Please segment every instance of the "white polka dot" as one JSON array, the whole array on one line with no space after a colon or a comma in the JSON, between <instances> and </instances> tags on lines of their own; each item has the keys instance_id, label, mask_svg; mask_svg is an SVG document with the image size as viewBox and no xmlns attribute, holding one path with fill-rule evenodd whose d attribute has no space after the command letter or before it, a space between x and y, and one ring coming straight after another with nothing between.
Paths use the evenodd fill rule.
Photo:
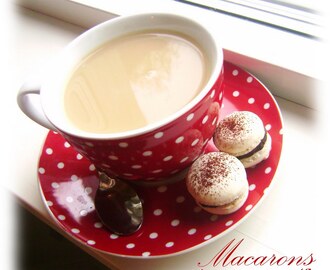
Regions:
<instances>
[{"instance_id":1,"label":"white polka dot","mask_svg":"<svg viewBox=\"0 0 330 270\"><path fill-rule=\"evenodd\" d=\"M158 233L156 232L154 232L150 234L149 237L151 239L156 239L158 237Z\"/></svg>"},{"instance_id":2,"label":"white polka dot","mask_svg":"<svg viewBox=\"0 0 330 270\"><path fill-rule=\"evenodd\" d=\"M64 145L65 148L69 148L71 145L67 142L65 142Z\"/></svg>"},{"instance_id":3,"label":"white polka dot","mask_svg":"<svg viewBox=\"0 0 330 270\"><path fill-rule=\"evenodd\" d=\"M94 225L95 228L99 228L103 227L103 224L100 222L95 222Z\"/></svg>"},{"instance_id":4,"label":"white polka dot","mask_svg":"<svg viewBox=\"0 0 330 270\"><path fill-rule=\"evenodd\" d=\"M44 174L45 173L45 169L42 167L41 166L38 170L38 171L40 174Z\"/></svg>"},{"instance_id":5,"label":"white polka dot","mask_svg":"<svg viewBox=\"0 0 330 270\"><path fill-rule=\"evenodd\" d=\"M56 189L59 188L60 185L56 182L52 182L51 184L52 188Z\"/></svg>"},{"instance_id":6,"label":"white polka dot","mask_svg":"<svg viewBox=\"0 0 330 270\"><path fill-rule=\"evenodd\" d=\"M237 69L236 69L232 71L232 75L235 76L237 76L239 72L238 71Z\"/></svg>"},{"instance_id":7,"label":"white polka dot","mask_svg":"<svg viewBox=\"0 0 330 270\"><path fill-rule=\"evenodd\" d=\"M205 236L204 239L204 240L208 240L212 238L212 236L213 235L209 234Z\"/></svg>"},{"instance_id":8,"label":"white polka dot","mask_svg":"<svg viewBox=\"0 0 330 270\"><path fill-rule=\"evenodd\" d=\"M126 245L126 248L131 249L135 247L135 244L134 243L130 243Z\"/></svg>"},{"instance_id":9,"label":"white polka dot","mask_svg":"<svg viewBox=\"0 0 330 270\"><path fill-rule=\"evenodd\" d=\"M136 164L134 165L133 165L130 167L134 169L138 169L142 168L142 165Z\"/></svg>"},{"instance_id":10,"label":"white polka dot","mask_svg":"<svg viewBox=\"0 0 330 270\"><path fill-rule=\"evenodd\" d=\"M78 160L80 160L84 157L82 155L78 153L76 156L77 161Z\"/></svg>"},{"instance_id":11,"label":"white polka dot","mask_svg":"<svg viewBox=\"0 0 330 270\"><path fill-rule=\"evenodd\" d=\"M213 89L210 95L210 98L213 98L215 94L215 89Z\"/></svg>"},{"instance_id":12,"label":"white polka dot","mask_svg":"<svg viewBox=\"0 0 330 270\"><path fill-rule=\"evenodd\" d=\"M124 173L122 174L129 177L134 175L131 173Z\"/></svg>"},{"instance_id":13,"label":"white polka dot","mask_svg":"<svg viewBox=\"0 0 330 270\"><path fill-rule=\"evenodd\" d=\"M85 190L85 193L89 195L89 193L90 195L93 191L92 187L85 187L84 192Z\"/></svg>"},{"instance_id":14,"label":"white polka dot","mask_svg":"<svg viewBox=\"0 0 330 270\"><path fill-rule=\"evenodd\" d=\"M269 103L265 103L263 107L266 111L268 109L270 108L270 104Z\"/></svg>"},{"instance_id":15,"label":"white polka dot","mask_svg":"<svg viewBox=\"0 0 330 270\"><path fill-rule=\"evenodd\" d=\"M267 124L265 127L265 128L267 131L271 130L272 127L271 124Z\"/></svg>"},{"instance_id":16,"label":"white polka dot","mask_svg":"<svg viewBox=\"0 0 330 270\"><path fill-rule=\"evenodd\" d=\"M77 175L73 175L70 177L71 181L77 181L78 180L78 176Z\"/></svg>"},{"instance_id":17,"label":"white polka dot","mask_svg":"<svg viewBox=\"0 0 330 270\"><path fill-rule=\"evenodd\" d=\"M76 234L80 233L80 230L76 228L72 228L71 231L72 233Z\"/></svg>"},{"instance_id":18,"label":"white polka dot","mask_svg":"<svg viewBox=\"0 0 330 270\"><path fill-rule=\"evenodd\" d=\"M152 155L152 151L146 151L141 154L146 157L148 156L151 156Z\"/></svg>"},{"instance_id":19,"label":"white polka dot","mask_svg":"<svg viewBox=\"0 0 330 270\"><path fill-rule=\"evenodd\" d=\"M205 124L207 121L209 117L207 114L203 119L202 122L202 124Z\"/></svg>"},{"instance_id":20,"label":"white polka dot","mask_svg":"<svg viewBox=\"0 0 330 270\"><path fill-rule=\"evenodd\" d=\"M215 125L217 120L217 117L215 117L212 122L212 125Z\"/></svg>"},{"instance_id":21,"label":"white polka dot","mask_svg":"<svg viewBox=\"0 0 330 270\"><path fill-rule=\"evenodd\" d=\"M164 245L168 248L174 246L174 242L168 242Z\"/></svg>"},{"instance_id":22,"label":"white polka dot","mask_svg":"<svg viewBox=\"0 0 330 270\"><path fill-rule=\"evenodd\" d=\"M93 240L89 240L88 239L87 244L91 245L95 245L97 243Z\"/></svg>"},{"instance_id":23,"label":"white polka dot","mask_svg":"<svg viewBox=\"0 0 330 270\"><path fill-rule=\"evenodd\" d=\"M163 171L162 169L157 169L152 171L153 174L157 174Z\"/></svg>"},{"instance_id":24,"label":"white polka dot","mask_svg":"<svg viewBox=\"0 0 330 270\"><path fill-rule=\"evenodd\" d=\"M71 203L75 200L70 196L67 196L66 198L66 202Z\"/></svg>"},{"instance_id":25,"label":"white polka dot","mask_svg":"<svg viewBox=\"0 0 330 270\"><path fill-rule=\"evenodd\" d=\"M235 97L238 97L240 94L240 92L236 90L235 92L234 90L232 95Z\"/></svg>"},{"instance_id":26,"label":"white polka dot","mask_svg":"<svg viewBox=\"0 0 330 270\"><path fill-rule=\"evenodd\" d=\"M90 172L91 171L95 171L96 169L94 164L91 164L89 167Z\"/></svg>"},{"instance_id":27,"label":"white polka dot","mask_svg":"<svg viewBox=\"0 0 330 270\"><path fill-rule=\"evenodd\" d=\"M51 207L52 205L53 207L53 202L51 201L47 201L47 205Z\"/></svg>"},{"instance_id":28,"label":"white polka dot","mask_svg":"<svg viewBox=\"0 0 330 270\"><path fill-rule=\"evenodd\" d=\"M253 104L255 101L255 99L251 97L251 98L248 99L248 103L251 104Z\"/></svg>"},{"instance_id":29,"label":"white polka dot","mask_svg":"<svg viewBox=\"0 0 330 270\"><path fill-rule=\"evenodd\" d=\"M250 192L251 191L255 190L256 186L255 184L251 184L249 187Z\"/></svg>"},{"instance_id":30,"label":"white polka dot","mask_svg":"<svg viewBox=\"0 0 330 270\"><path fill-rule=\"evenodd\" d=\"M179 161L181 162L179 163L183 163L188 160L189 157L185 157Z\"/></svg>"},{"instance_id":31,"label":"white polka dot","mask_svg":"<svg viewBox=\"0 0 330 270\"><path fill-rule=\"evenodd\" d=\"M127 148L128 147L128 143L126 142L121 142L117 145L119 145L119 147L123 148Z\"/></svg>"},{"instance_id":32,"label":"white polka dot","mask_svg":"<svg viewBox=\"0 0 330 270\"><path fill-rule=\"evenodd\" d=\"M222 100L223 94L222 90L219 95L219 98L217 99Z\"/></svg>"},{"instance_id":33,"label":"white polka dot","mask_svg":"<svg viewBox=\"0 0 330 270\"><path fill-rule=\"evenodd\" d=\"M64 220L67 218L63 215L59 215L58 218L58 219L63 221Z\"/></svg>"},{"instance_id":34,"label":"white polka dot","mask_svg":"<svg viewBox=\"0 0 330 270\"><path fill-rule=\"evenodd\" d=\"M188 115L186 119L187 121L191 121L194 117L194 113L192 113Z\"/></svg>"},{"instance_id":35,"label":"white polka dot","mask_svg":"<svg viewBox=\"0 0 330 270\"><path fill-rule=\"evenodd\" d=\"M253 81L253 77L251 76L250 76L246 79L247 83L251 83Z\"/></svg>"},{"instance_id":36,"label":"white polka dot","mask_svg":"<svg viewBox=\"0 0 330 270\"><path fill-rule=\"evenodd\" d=\"M120 237L116 234L110 234L110 238L112 239L116 239Z\"/></svg>"},{"instance_id":37,"label":"white polka dot","mask_svg":"<svg viewBox=\"0 0 330 270\"><path fill-rule=\"evenodd\" d=\"M198 137L197 139L194 140L191 144L191 146L195 146L199 141Z\"/></svg>"},{"instance_id":38,"label":"white polka dot","mask_svg":"<svg viewBox=\"0 0 330 270\"><path fill-rule=\"evenodd\" d=\"M162 193L166 191L167 190L167 186L163 185L164 186L159 186L157 189L158 192Z\"/></svg>"},{"instance_id":39,"label":"white polka dot","mask_svg":"<svg viewBox=\"0 0 330 270\"><path fill-rule=\"evenodd\" d=\"M48 148L45 150L46 154L50 155L53 154L53 149L52 148Z\"/></svg>"},{"instance_id":40,"label":"white polka dot","mask_svg":"<svg viewBox=\"0 0 330 270\"><path fill-rule=\"evenodd\" d=\"M84 209L80 211L80 216L85 216L89 213Z\"/></svg>"},{"instance_id":41,"label":"white polka dot","mask_svg":"<svg viewBox=\"0 0 330 270\"><path fill-rule=\"evenodd\" d=\"M226 222L225 225L226 227L227 225L227 227L232 225L233 224L233 220L230 220Z\"/></svg>"},{"instance_id":42,"label":"white polka dot","mask_svg":"<svg viewBox=\"0 0 330 270\"><path fill-rule=\"evenodd\" d=\"M281 130L280 128L279 134L281 135L285 134L284 133L283 127Z\"/></svg>"},{"instance_id":43,"label":"white polka dot","mask_svg":"<svg viewBox=\"0 0 330 270\"><path fill-rule=\"evenodd\" d=\"M157 209L156 210L155 209L153 213L155 216L159 216L164 212L160 209Z\"/></svg>"},{"instance_id":44,"label":"white polka dot","mask_svg":"<svg viewBox=\"0 0 330 270\"><path fill-rule=\"evenodd\" d=\"M188 233L190 235L191 235L195 234L197 230L194 228L193 228L189 230Z\"/></svg>"},{"instance_id":45,"label":"white polka dot","mask_svg":"<svg viewBox=\"0 0 330 270\"><path fill-rule=\"evenodd\" d=\"M220 217L217 215L211 215L210 220L211 221L215 221Z\"/></svg>"},{"instance_id":46,"label":"white polka dot","mask_svg":"<svg viewBox=\"0 0 330 270\"><path fill-rule=\"evenodd\" d=\"M59 162L57 165L58 170L59 169L63 169L65 165L63 162Z\"/></svg>"},{"instance_id":47,"label":"white polka dot","mask_svg":"<svg viewBox=\"0 0 330 270\"><path fill-rule=\"evenodd\" d=\"M175 219L171 221L171 226L175 227L179 225L180 223L181 222L177 219Z\"/></svg>"},{"instance_id":48,"label":"white polka dot","mask_svg":"<svg viewBox=\"0 0 330 270\"><path fill-rule=\"evenodd\" d=\"M263 192L265 195L268 194L269 190L268 186L267 188L265 188Z\"/></svg>"},{"instance_id":49,"label":"white polka dot","mask_svg":"<svg viewBox=\"0 0 330 270\"><path fill-rule=\"evenodd\" d=\"M118 157L114 155L111 155L107 157L111 160L118 160L119 158Z\"/></svg>"},{"instance_id":50,"label":"white polka dot","mask_svg":"<svg viewBox=\"0 0 330 270\"><path fill-rule=\"evenodd\" d=\"M185 201L185 197L183 196L179 196L176 198L176 202L179 203L181 203Z\"/></svg>"},{"instance_id":51,"label":"white polka dot","mask_svg":"<svg viewBox=\"0 0 330 270\"><path fill-rule=\"evenodd\" d=\"M171 156L165 156L167 157L163 158L163 162L164 160L165 162L170 160L174 157L170 155Z\"/></svg>"},{"instance_id":52,"label":"white polka dot","mask_svg":"<svg viewBox=\"0 0 330 270\"><path fill-rule=\"evenodd\" d=\"M143 257L147 257L151 255L151 253L147 251L148 252L143 252L142 255Z\"/></svg>"},{"instance_id":53,"label":"white polka dot","mask_svg":"<svg viewBox=\"0 0 330 270\"><path fill-rule=\"evenodd\" d=\"M175 141L175 143L179 144L180 143L185 139L183 138L185 137L182 136L178 137Z\"/></svg>"},{"instance_id":54,"label":"white polka dot","mask_svg":"<svg viewBox=\"0 0 330 270\"><path fill-rule=\"evenodd\" d=\"M271 171L272 170L271 167L267 167L265 170L265 174L269 174Z\"/></svg>"},{"instance_id":55,"label":"white polka dot","mask_svg":"<svg viewBox=\"0 0 330 270\"><path fill-rule=\"evenodd\" d=\"M162 137L163 137L164 133L163 132L159 132L155 134L154 133L154 138L158 139Z\"/></svg>"},{"instance_id":56,"label":"white polka dot","mask_svg":"<svg viewBox=\"0 0 330 270\"><path fill-rule=\"evenodd\" d=\"M249 204L251 205L246 206L245 210L248 211L252 209L253 205Z\"/></svg>"}]
</instances>

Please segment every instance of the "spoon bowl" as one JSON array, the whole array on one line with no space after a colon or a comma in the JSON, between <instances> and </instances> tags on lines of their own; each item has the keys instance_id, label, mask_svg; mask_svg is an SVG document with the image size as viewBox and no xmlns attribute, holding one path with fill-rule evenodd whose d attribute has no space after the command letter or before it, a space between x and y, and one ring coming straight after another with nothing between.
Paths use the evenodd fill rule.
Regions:
<instances>
[{"instance_id":1,"label":"spoon bowl","mask_svg":"<svg viewBox=\"0 0 330 270\"><path fill-rule=\"evenodd\" d=\"M99 172L99 186L95 196L95 205L96 211L101 221L107 229L119 235L127 235L132 234L138 230L141 227L143 219L143 210L142 203L138 195L132 187L131 187L124 181L110 177L103 172Z\"/></svg>"}]
</instances>

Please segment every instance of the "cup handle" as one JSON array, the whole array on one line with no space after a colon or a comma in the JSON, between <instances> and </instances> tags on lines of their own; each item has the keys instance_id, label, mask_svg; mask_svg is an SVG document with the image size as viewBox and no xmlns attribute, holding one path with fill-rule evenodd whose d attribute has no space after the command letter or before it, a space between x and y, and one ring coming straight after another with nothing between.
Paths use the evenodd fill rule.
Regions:
<instances>
[{"instance_id":1,"label":"cup handle","mask_svg":"<svg viewBox=\"0 0 330 270\"><path fill-rule=\"evenodd\" d=\"M37 80L31 79L24 83L20 89L17 97L17 101L18 105L23 112L30 118L37 123L48 129L56 131L57 130L46 117L43 110L41 105L40 94L40 88L41 88L40 84Z\"/></svg>"}]
</instances>

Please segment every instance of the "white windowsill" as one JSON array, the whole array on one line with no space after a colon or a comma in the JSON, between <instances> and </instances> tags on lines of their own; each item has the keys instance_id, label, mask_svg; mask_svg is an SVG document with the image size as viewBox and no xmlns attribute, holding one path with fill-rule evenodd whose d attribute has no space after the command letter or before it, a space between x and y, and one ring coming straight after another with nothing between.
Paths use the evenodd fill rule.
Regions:
<instances>
[{"instance_id":1,"label":"white windowsill","mask_svg":"<svg viewBox=\"0 0 330 270\"><path fill-rule=\"evenodd\" d=\"M326 44L322 42L245 20L184 4L171 0L142 0L138 1L130 0L59 0L55 1L49 0L22 0L15 1L24 6L78 25L88 28L101 22L119 15L126 15L141 12L167 12L183 14L199 20L218 35L218 39L222 44L225 54L225 59L234 63L248 70L259 78L274 94L312 108L320 108L321 100L325 90L322 86L326 79L326 71L324 67L326 51Z\"/></svg>"}]
</instances>

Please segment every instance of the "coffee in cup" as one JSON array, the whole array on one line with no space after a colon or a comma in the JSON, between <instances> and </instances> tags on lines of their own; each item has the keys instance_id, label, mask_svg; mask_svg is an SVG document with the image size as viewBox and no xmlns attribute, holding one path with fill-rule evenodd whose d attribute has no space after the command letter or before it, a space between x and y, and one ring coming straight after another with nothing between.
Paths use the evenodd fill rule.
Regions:
<instances>
[{"instance_id":1,"label":"coffee in cup","mask_svg":"<svg viewBox=\"0 0 330 270\"><path fill-rule=\"evenodd\" d=\"M127 34L110 41L88 54L76 67L66 87L64 99L64 105L66 113L71 122L79 129L94 133L113 133L127 131L143 127L163 119L181 109L195 97L203 88L209 78L210 70L205 54L197 43L191 38L179 33L157 30Z\"/></svg>"}]
</instances>

